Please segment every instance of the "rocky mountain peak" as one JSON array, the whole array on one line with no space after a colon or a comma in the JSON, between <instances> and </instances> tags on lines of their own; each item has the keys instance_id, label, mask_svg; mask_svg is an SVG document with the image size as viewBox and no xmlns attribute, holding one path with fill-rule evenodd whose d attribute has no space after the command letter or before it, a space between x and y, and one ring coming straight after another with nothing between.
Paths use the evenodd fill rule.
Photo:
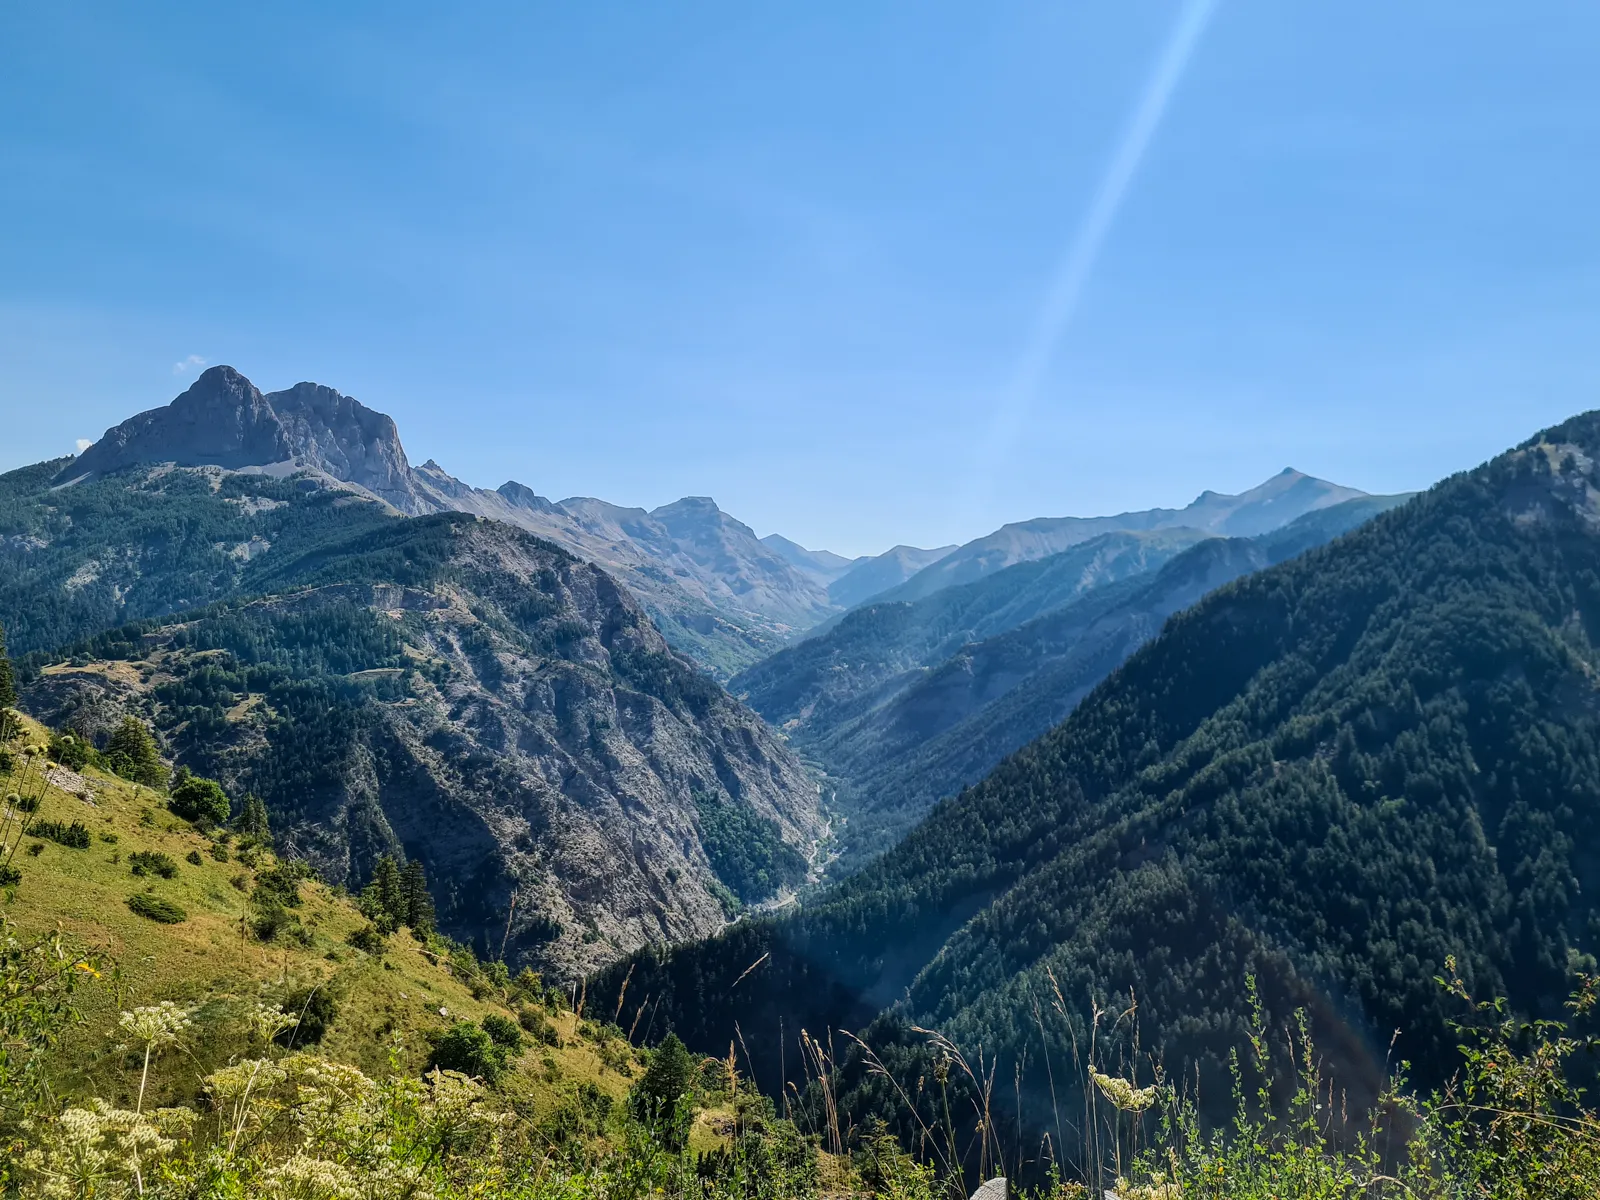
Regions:
<instances>
[{"instance_id":1,"label":"rocky mountain peak","mask_svg":"<svg viewBox=\"0 0 1600 1200\"><path fill-rule=\"evenodd\" d=\"M172 461L184 465L214 465L233 469L282 461L293 456L286 431L266 398L249 380L229 366L217 366L204 371L192 386L166 407L140 413L112 429L62 471L65 478L108 473L134 464Z\"/></svg>"},{"instance_id":2,"label":"rocky mountain peak","mask_svg":"<svg viewBox=\"0 0 1600 1200\"><path fill-rule=\"evenodd\" d=\"M135 465L172 462L180 466L216 466L232 470L292 463L358 486L406 513L428 511L430 507L419 495L394 420L327 386L303 381L286 390L264 394L232 366L211 367L169 405L140 413L110 430L62 471L59 482L108 473Z\"/></svg>"}]
</instances>

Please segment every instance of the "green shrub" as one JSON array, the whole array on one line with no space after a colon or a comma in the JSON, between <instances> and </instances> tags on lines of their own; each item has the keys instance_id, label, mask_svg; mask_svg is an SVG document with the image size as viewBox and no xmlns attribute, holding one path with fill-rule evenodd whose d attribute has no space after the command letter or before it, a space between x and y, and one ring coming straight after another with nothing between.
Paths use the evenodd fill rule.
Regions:
<instances>
[{"instance_id":1,"label":"green shrub","mask_svg":"<svg viewBox=\"0 0 1600 1200\"><path fill-rule=\"evenodd\" d=\"M504 1051L482 1026L466 1022L458 1022L440 1036L429 1059L429 1067L455 1071L469 1076L480 1077L491 1084L497 1081L505 1066Z\"/></svg>"},{"instance_id":2,"label":"green shrub","mask_svg":"<svg viewBox=\"0 0 1600 1200\"><path fill-rule=\"evenodd\" d=\"M303 927L298 917L269 895L267 897L253 896L251 903L252 909L251 926L257 938L264 942L274 941L286 934L302 944L309 944L309 934Z\"/></svg>"},{"instance_id":3,"label":"green shrub","mask_svg":"<svg viewBox=\"0 0 1600 1200\"><path fill-rule=\"evenodd\" d=\"M229 851L225 845L219 842L213 842L210 848L211 857L216 861L222 863L227 863L230 859Z\"/></svg>"},{"instance_id":4,"label":"green shrub","mask_svg":"<svg viewBox=\"0 0 1600 1200\"><path fill-rule=\"evenodd\" d=\"M320 1043L337 1017L340 1007L340 999L328 984L321 984L291 990L281 1004L283 1011L290 1016L298 1018L298 1024L278 1033L275 1040L281 1045L288 1047L303 1047Z\"/></svg>"},{"instance_id":5,"label":"green shrub","mask_svg":"<svg viewBox=\"0 0 1600 1200\"><path fill-rule=\"evenodd\" d=\"M132 873L137 876L156 875L168 879L174 878L178 870L176 862L164 852L144 850L131 853L128 858Z\"/></svg>"},{"instance_id":6,"label":"green shrub","mask_svg":"<svg viewBox=\"0 0 1600 1200\"><path fill-rule=\"evenodd\" d=\"M49 757L54 761L74 771L81 771L92 760L94 753L92 745L72 734L53 734L49 744Z\"/></svg>"},{"instance_id":7,"label":"green shrub","mask_svg":"<svg viewBox=\"0 0 1600 1200\"><path fill-rule=\"evenodd\" d=\"M29 845L27 852L30 856L37 857L42 854L45 847L43 842L34 842Z\"/></svg>"},{"instance_id":8,"label":"green shrub","mask_svg":"<svg viewBox=\"0 0 1600 1200\"><path fill-rule=\"evenodd\" d=\"M90 832L82 821L74 821L70 824L55 821L41 820L33 823L28 831L36 836L50 840L69 848L78 849L89 849L92 840Z\"/></svg>"},{"instance_id":9,"label":"green shrub","mask_svg":"<svg viewBox=\"0 0 1600 1200\"><path fill-rule=\"evenodd\" d=\"M509 1056L521 1053L523 1043L522 1032L517 1023L503 1015L491 1013L482 1019L481 1024L485 1031L495 1043L506 1051Z\"/></svg>"},{"instance_id":10,"label":"green shrub","mask_svg":"<svg viewBox=\"0 0 1600 1200\"><path fill-rule=\"evenodd\" d=\"M369 924L351 932L346 939L347 943L355 948L371 954L381 954L386 946L386 939L376 926Z\"/></svg>"},{"instance_id":11,"label":"green shrub","mask_svg":"<svg viewBox=\"0 0 1600 1200\"><path fill-rule=\"evenodd\" d=\"M221 786L215 781L194 775L186 768L180 767L173 778L168 805L169 811L194 824L204 826L226 822L232 806Z\"/></svg>"},{"instance_id":12,"label":"green shrub","mask_svg":"<svg viewBox=\"0 0 1600 1200\"><path fill-rule=\"evenodd\" d=\"M191 850L186 856L186 861L193 865L197 866L202 865L203 860L198 850Z\"/></svg>"},{"instance_id":13,"label":"green shrub","mask_svg":"<svg viewBox=\"0 0 1600 1200\"><path fill-rule=\"evenodd\" d=\"M17 868L8 864L0 864L0 888L8 888L16 886L21 881L21 871Z\"/></svg>"},{"instance_id":14,"label":"green shrub","mask_svg":"<svg viewBox=\"0 0 1600 1200\"><path fill-rule=\"evenodd\" d=\"M528 967L524 967L510 984L510 990L514 996L529 1002L537 1002L542 998L545 989L541 975Z\"/></svg>"},{"instance_id":15,"label":"green shrub","mask_svg":"<svg viewBox=\"0 0 1600 1200\"><path fill-rule=\"evenodd\" d=\"M300 883L311 878L314 874L309 864L302 860L291 860L260 871L256 878L255 892L258 897L274 900L285 907L298 908L302 902L299 887Z\"/></svg>"},{"instance_id":16,"label":"green shrub","mask_svg":"<svg viewBox=\"0 0 1600 1200\"><path fill-rule=\"evenodd\" d=\"M170 900L147 893L136 893L128 898L127 905L136 914L164 924L175 924L184 921L188 915L185 910Z\"/></svg>"}]
</instances>

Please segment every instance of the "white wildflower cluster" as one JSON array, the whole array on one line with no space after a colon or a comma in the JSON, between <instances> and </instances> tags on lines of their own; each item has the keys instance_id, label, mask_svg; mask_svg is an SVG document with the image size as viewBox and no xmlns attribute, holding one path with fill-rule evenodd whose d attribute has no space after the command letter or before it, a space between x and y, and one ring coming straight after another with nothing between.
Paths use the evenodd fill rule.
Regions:
<instances>
[{"instance_id":1,"label":"white wildflower cluster","mask_svg":"<svg viewBox=\"0 0 1600 1200\"><path fill-rule=\"evenodd\" d=\"M161 1109L150 1115L114 1107L99 1098L82 1107L69 1108L51 1123L33 1128L35 1147L25 1154L22 1166L34 1189L28 1193L44 1200L67 1200L87 1196L115 1200L138 1193L141 1173L148 1174L154 1164L171 1154L191 1130L198 1114L187 1108Z\"/></svg>"},{"instance_id":2,"label":"white wildflower cluster","mask_svg":"<svg viewBox=\"0 0 1600 1200\"><path fill-rule=\"evenodd\" d=\"M151 1047L158 1047L175 1042L193 1023L189 1011L170 1001L163 1001L156 1005L138 1007L120 1014L119 1025L137 1041Z\"/></svg>"},{"instance_id":3,"label":"white wildflower cluster","mask_svg":"<svg viewBox=\"0 0 1600 1200\"><path fill-rule=\"evenodd\" d=\"M1177 1183L1163 1180L1159 1178L1147 1184L1130 1184L1126 1179L1118 1177L1113 1188L1105 1193L1107 1200L1181 1200L1181 1189Z\"/></svg>"},{"instance_id":4,"label":"white wildflower cluster","mask_svg":"<svg viewBox=\"0 0 1600 1200\"><path fill-rule=\"evenodd\" d=\"M253 1009L248 1019L251 1028L258 1038L264 1042L271 1042L278 1034L299 1024L299 1017L285 1013L280 1006L257 1003Z\"/></svg>"},{"instance_id":5,"label":"white wildflower cluster","mask_svg":"<svg viewBox=\"0 0 1600 1200\"><path fill-rule=\"evenodd\" d=\"M142 1111L152 1055L180 1040L193 1021L190 1012L171 1001L124 1011L118 1020L123 1036L145 1059L139 1070L139 1104L128 1110L98 1099L29 1128L30 1150L18 1164L24 1195L42 1200L126 1200L192 1193L203 1177L236 1179L244 1194L275 1200L438 1200L435 1190L446 1178L464 1194L491 1195L504 1167L500 1141L509 1118L482 1083L455 1072L436 1070L421 1079L406 1075L378 1082L356 1067L328 1060L311 1051L284 1054L270 1042L295 1019L277 1007L260 1002L243 1011L240 1031L261 1056L243 1058L212 1071L200 1082L213 1115L204 1120L191 1108Z\"/></svg>"},{"instance_id":6,"label":"white wildflower cluster","mask_svg":"<svg viewBox=\"0 0 1600 1200\"><path fill-rule=\"evenodd\" d=\"M384 1108L379 1086L357 1068L303 1052L282 1061L296 1089L292 1116L310 1149L332 1152L338 1150L367 1159L382 1158L388 1153L388 1143L384 1133Z\"/></svg>"},{"instance_id":7,"label":"white wildflower cluster","mask_svg":"<svg viewBox=\"0 0 1600 1200\"><path fill-rule=\"evenodd\" d=\"M1102 1074L1091 1067L1090 1075L1099 1090L1115 1107L1124 1112L1143 1112L1153 1104L1158 1096L1158 1088L1154 1085L1144 1088L1138 1088L1132 1083L1119 1077Z\"/></svg>"},{"instance_id":8,"label":"white wildflower cluster","mask_svg":"<svg viewBox=\"0 0 1600 1200\"><path fill-rule=\"evenodd\" d=\"M242 1061L220 1069L205 1078L203 1084L216 1103L237 1103L252 1093L265 1094L288 1077L281 1067L266 1058Z\"/></svg>"},{"instance_id":9,"label":"white wildflower cluster","mask_svg":"<svg viewBox=\"0 0 1600 1200\"><path fill-rule=\"evenodd\" d=\"M269 1169L262 1180L259 1195L266 1200L360 1200L363 1194L349 1170L341 1164L296 1153L293 1157Z\"/></svg>"}]
</instances>

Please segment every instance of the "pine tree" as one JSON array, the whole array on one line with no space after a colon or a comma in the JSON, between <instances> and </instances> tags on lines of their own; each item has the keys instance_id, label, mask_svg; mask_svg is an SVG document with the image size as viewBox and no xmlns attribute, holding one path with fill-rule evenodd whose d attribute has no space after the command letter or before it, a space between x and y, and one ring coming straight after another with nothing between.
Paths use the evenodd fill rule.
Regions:
<instances>
[{"instance_id":1,"label":"pine tree","mask_svg":"<svg viewBox=\"0 0 1600 1200\"><path fill-rule=\"evenodd\" d=\"M127 715L108 739L105 754L116 773L137 783L152 787L160 787L166 781L166 772L149 729L135 717Z\"/></svg>"},{"instance_id":2,"label":"pine tree","mask_svg":"<svg viewBox=\"0 0 1600 1200\"><path fill-rule=\"evenodd\" d=\"M401 886L406 910L404 922L419 937L424 937L434 930L436 917L435 907L428 889L424 868L420 860L412 858L405 869Z\"/></svg>"},{"instance_id":3,"label":"pine tree","mask_svg":"<svg viewBox=\"0 0 1600 1200\"><path fill-rule=\"evenodd\" d=\"M362 892L360 904L362 912L384 932L391 932L406 922L407 907L401 870L393 857L383 854L377 861L372 880Z\"/></svg>"},{"instance_id":4,"label":"pine tree","mask_svg":"<svg viewBox=\"0 0 1600 1200\"><path fill-rule=\"evenodd\" d=\"M675 1033L670 1033L655 1050L643 1077L633 1089L630 1099L636 1117L652 1126L657 1137L671 1149L681 1149L687 1140L689 1110L686 1102L691 1088L693 1059Z\"/></svg>"},{"instance_id":5,"label":"pine tree","mask_svg":"<svg viewBox=\"0 0 1600 1200\"><path fill-rule=\"evenodd\" d=\"M14 672L6 650L4 627L0 624L0 708L14 706L17 700Z\"/></svg>"},{"instance_id":6,"label":"pine tree","mask_svg":"<svg viewBox=\"0 0 1600 1200\"><path fill-rule=\"evenodd\" d=\"M241 804L241 810L235 824L239 833L253 838L259 843L270 844L271 839L268 813L264 802L253 793L246 793Z\"/></svg>"}]
</instances>

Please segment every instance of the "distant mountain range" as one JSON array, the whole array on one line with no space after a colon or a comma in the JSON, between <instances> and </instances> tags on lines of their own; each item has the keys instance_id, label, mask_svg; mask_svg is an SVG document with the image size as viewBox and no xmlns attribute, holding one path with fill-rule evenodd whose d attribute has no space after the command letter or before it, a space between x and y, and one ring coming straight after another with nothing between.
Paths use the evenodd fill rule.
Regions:
<instances>
[{"instance_id":1,"label":"distant mountain range","mask_svg":"<svg viewBox=\"0 0 1600 1200\"><path fill-rule=\"evenodd\" d=\"M1249 537L1279 529L1309 512L1361 497L1364 493L1287 469L1256 487L1235 496L1206 491L1184 509L1149 509L1110 516L1041 518L1005 525L999 530L961 546L901 584L871 596L876 601L920 599L948 586L970 582L1015 564L1044 558L1106 533L1184 529L1215 536Z\"/></svg>"},{"instance_id":2,"label":"distant mountain range","mask_svg":"<svg viewBox=\"0 0 1600 1200\"><path fill-rule=\"evenodd\" d=\"M803 549L781 537L764 541L705 497L689 497L647 512L581 496L555 502L513 480L492 491L465 485L432 460L413 468L392 419L326 386L307 383L265 394L232 367L211 367L170 404L129 418L64 467L53 482L62 486L138 465L210 466L275 475L307 474L371 497L408 516L461 510L524 528L618 575L646 605L670 643L721 677L755 661L871 589L898 584L938 554L898 546L871 574L872 557L853 560ZM836 583L846 600L829 595Z\"/></svg>"},{"instance_id":3,"label":"distant mountain range","mask_svg":"<svg viewBox=\"0 0 1600 1200\"><path fill-rule=\"evenodd\" d=\"M781 919L741 923L706 943L636 956L590 984L608 1007L628 973L623 1025L648 995L653 1019L712 1054L742 1030L766 1088L804 1079L756 1030L857 1030L874 1057L849 1046L830 1095L843 1124L900 1116L909 1103L930 1126L941 1116L932 1030L985 1059L1024 1111L1004 1117L1070 1147L1076 1135L1058 1117L1083 1110L1084 1064L1148 1058L1226 1121L1231 1055L1249 1036L1257 996L1272 1029L1293 1030L1301 1013L1327 1087L1362 1129L1400 1061L1413 1085L1436 1086L1457 1069L1467 1007L1435 980L1453 970L1474 997L1506 997L1508 1016L1555 1014L1600 950L1600 412L1548 430L1478 469L1455 476L1325 545L1213 587L1290 550L1257 538L1204 541L1106 609L1061 619L1082 629L1110 619L1117 639L1210 588L1079 701L1062 721L941 805L890 852ZM1272 1036L1248 1070L1263 1078L1294 1078L1305 1041ZM1010 668L997 647L974 648L958 697ZM1137 999L1137 1021L1103 1017ZM1051 684L1052 703L1070 703L1067 679Z\"/></svg>"},{"instance_id":4,"label":"distant mountain range","mask_svg":"<svg viewBox=\"0 0 1600 1200\"><path fill-rule=\"evenodd\" d=\"M839 608L848 609L877 594L905 582L924 568L936 562L956 549L954 545L928 550L900 544L880 555L848 559L828 551L807 549L780 535L774 534L761 538L762 542L799 570L808 574L826 587L829 602Z\"/></svg>"},{"instance_id":5,"label":"distant mountain range","mask_svg":"<svg viewBox=\"0 0 1600 1200\"><path fill-rule=\"evenodd\" d=\"M1161 630L1166 620L1230 581L1287 560L1359 526L1409 498L1368 496L1310 512L1282 529L1258 536L1206 538L1150 570L1086 589L1078 598L962 647L923 671L906 674L899 687L881 689L865 709L832 723L820 722L806 735L792 737L803 754L825 764L850 795L840 806L852 814L843 838L845 868L892 846L939 801L982 779L1000 760L1063 721L1094 686ZM975 587L1002 579L1011 572L1051 564L1098 543L1098 538L1055 556L990 576ZM937 604L946 593L937 593L912 608Z\"/></svg>"},{"instance_id":6,"label":"distant mountain range","mask_svg":"<svg viewBox=\"0 0 1600 1200\"><path fill-rule=\"evenodd\" d=\"M841 836L846 867L890 847L941 798L975 782L1004 757L1063 720L1089 689L1159 631L1165 619L1226 582L1324 543L1408 498L1364 496L1309 511L1281 529L1254 537L1213 537L1185 527L1099 534L1050 556L1017 564L914 600L876 599L845 615L826 631L787 648L735 676L728 686L765 718L785 731L799 751L825 769L840 792L837 805L851 817Z\"/></svg>"},{"instance_id":7,"label":"distant mountain range","mask_svg":"<svg viewBox=\"0 0 1600 1200\"><path fill-rule=\"evenodd\" d=\"M265 394L231 366L211 367L169 405L132 416L64 467L53 483L63 485L137 465L211 466L283 476L303 472L372 497L408 516L460 510L525 528L618 575L639 597L672 645L723 679L781 649L787 642L868 600L916 599L1021 562L1036 560L1104 533L1184 529L1229 536L1249 536L1283 526L1306 512L1360 496L1359 492L1288 470L1238 497L1206 492L1185 509L1157 509L1096 518L1044 518L1013 524L960 547L895 547L881 555L848 559L824 550L809 550L778 534L761 538L706 497L688 497L650 511L580 496L554 502L515 480L493 490L468 486L431 459L413 468L392 419L327 386L307 383Z\"/></svg>"}]
</instances>

